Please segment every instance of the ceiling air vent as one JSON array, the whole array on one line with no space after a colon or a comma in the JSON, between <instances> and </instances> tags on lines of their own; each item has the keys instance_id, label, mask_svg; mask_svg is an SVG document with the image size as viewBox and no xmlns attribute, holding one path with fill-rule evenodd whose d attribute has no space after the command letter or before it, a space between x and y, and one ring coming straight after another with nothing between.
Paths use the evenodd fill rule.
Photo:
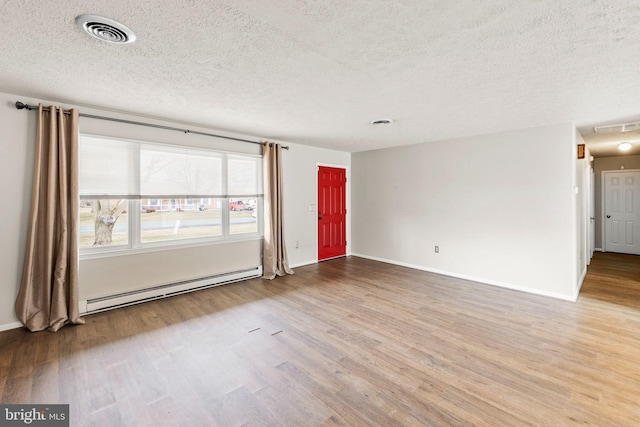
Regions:
<instances>
[{"instance_id":1,"label":"ceiling air vent","mask_svg":"<svg viewBox=\"0 0 640 427\"><path fill-rule=\"evenodd\" d=\"M118 44L124 44L133 43L136 39L136 37L132 30L118 22L108 18L96 15L85 14L77 17L76 20L77 25L93 37L106 42Z\"/></svg>"},{"instance_id":2,"label":"ceiling air vent","mask_svg":"<svg viewBox=\"0 0 640 427\"><path fill-rule=\"evenodd\" d=\"M369 123L374 125L389 124L393 122L393 120L391 119L378 119L374 120L371 120Z\"/></svg>"},{"instance_id":3,"label":"ceiling air vent","mask_svg":"<svg viewBox=\"0 0 640 427\"><path fill-rule=\"evenodd\" d=\"M633 123L619 124L594 127L594 133L604 134L625 132L640 131L640 122L635 122Z\"/></svg>"}]
</instances>

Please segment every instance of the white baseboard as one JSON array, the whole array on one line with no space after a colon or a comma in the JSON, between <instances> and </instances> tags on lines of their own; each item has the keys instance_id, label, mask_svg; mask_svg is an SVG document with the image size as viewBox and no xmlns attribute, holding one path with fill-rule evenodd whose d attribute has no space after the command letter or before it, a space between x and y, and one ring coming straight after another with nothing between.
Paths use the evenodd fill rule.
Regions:
<instances>
[{"instance_id":1,"label":"white baseboard","mask_svg":"<svg viewBox=\"0 0 640 427\"><path fill-rule=\"evenodd\" d=\"M305 261L296 263L289 266L291 268L295 268L313 264L317 264L319 262L316 260L311 260L309 261Z\"/></svg>"},{"instance_id":2,"label":"white baseboard","mask_svg":"<svg viewBox=\"0 0 640 427\"><path fill-rule=\"evenodd\" d=\"M8 330L21 328L24 325L20 322L11 322L13 323L9 323L0 325L0 332Z\"/></svg>"},{"instance_id":3,"label":"white baseboard","mask_svg":"<svg viewBox=\"0 0 640 427\"><path fill-rule=\"evenodd\" d=\"M577 294L572 296L519 286L508 283L500 282L457 273L443 270L435 269L423 266L411 264L393 260L356 253L351 255L359 257L387 263L442 275L476 282L489 285L532 294L559 299L572 302L577 302Z\"/></svg>"},{"instance_id":4,"label":"white baseboard","mask_svg":"<svg viewBox=\"0 0 640 427\"><path fill-rule=\"evenodd\" d=\"M594 251L603 252L604 252L606 251L602 248L594 248Z\"/></svg>"},{"instance_id":5,"label":"white baseboard","mask_svg":"<svg viewBox=\"0 0 640 427\"><path fill-rule=\"evenodd\" d=\"M309 260L300 262L293 264L290 265L290 268L302 267L307 265L318 264L319 261L316 259L312 260ZM349 256L353 255L349 252L343 256L335 257L338 258L349 257Z\"/></svg>"},{"instance_id":6,"label":"white baseboard","mask_svg":"<svg viewBox=\"0 0 640 427\"><path fill-rule=\"evenodd\" d=\"M582 273L581 276L578 281L576 288L574 292L573 299L574 302L577 301L580 291L586 277L587 273L587 268L585 268Z\"/></svg>"}]
</instances>

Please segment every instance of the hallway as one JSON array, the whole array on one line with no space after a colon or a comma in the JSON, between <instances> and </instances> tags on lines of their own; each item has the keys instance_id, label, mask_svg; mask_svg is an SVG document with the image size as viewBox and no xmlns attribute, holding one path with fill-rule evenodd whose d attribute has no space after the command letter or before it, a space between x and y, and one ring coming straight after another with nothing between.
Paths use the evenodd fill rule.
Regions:
<instances>
[{"instance_id":1,"label":"hallway","mask_svg":"<svg viewBox=\"0 0 640 427\"><path fill-rule=\"evenodd\" d=\"M595 252L589 268L577 302L593 299L610 302L617 305L623 305L634 308L640 309L640 256L613 253L609 252Z\"/></svg>"}]
</instances>

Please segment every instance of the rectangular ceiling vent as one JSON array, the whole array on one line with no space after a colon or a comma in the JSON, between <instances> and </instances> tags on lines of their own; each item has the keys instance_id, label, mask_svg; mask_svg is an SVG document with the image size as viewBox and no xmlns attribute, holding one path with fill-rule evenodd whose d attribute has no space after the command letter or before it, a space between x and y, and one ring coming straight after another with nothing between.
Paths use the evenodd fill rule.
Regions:
<instances>
[{"instance_id":1,"label":"rectangular ceiling vent","mask_svg":"<svg viewBox=\"0 0 640 427\"><path fill-rule=\"evenodd\" d=\"M640 122L634 122L636 123L619 124L594 127L594 132L601 134L618 133L625 132L640 131Z\"/></svg>"}]
</instances>

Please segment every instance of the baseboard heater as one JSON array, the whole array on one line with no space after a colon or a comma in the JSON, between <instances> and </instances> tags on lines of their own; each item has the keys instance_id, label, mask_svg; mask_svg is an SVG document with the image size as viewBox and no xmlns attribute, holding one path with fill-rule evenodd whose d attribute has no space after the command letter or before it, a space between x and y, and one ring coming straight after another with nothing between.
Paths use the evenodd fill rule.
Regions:
<instances>
[{"instance_id":1,"label":"baseboard heater","mask_svg":"<svg viewBox=\"0 0 640 427\"><path fill-rule=\"evenodd\" d=\"M212 287L231 283L243 280L262 276L262 266L253 268L224 274L216 275L169 284L97 298L84 300L80 300L80 314L89 314L145 302Z\"/></svg>"}]
</instances>

